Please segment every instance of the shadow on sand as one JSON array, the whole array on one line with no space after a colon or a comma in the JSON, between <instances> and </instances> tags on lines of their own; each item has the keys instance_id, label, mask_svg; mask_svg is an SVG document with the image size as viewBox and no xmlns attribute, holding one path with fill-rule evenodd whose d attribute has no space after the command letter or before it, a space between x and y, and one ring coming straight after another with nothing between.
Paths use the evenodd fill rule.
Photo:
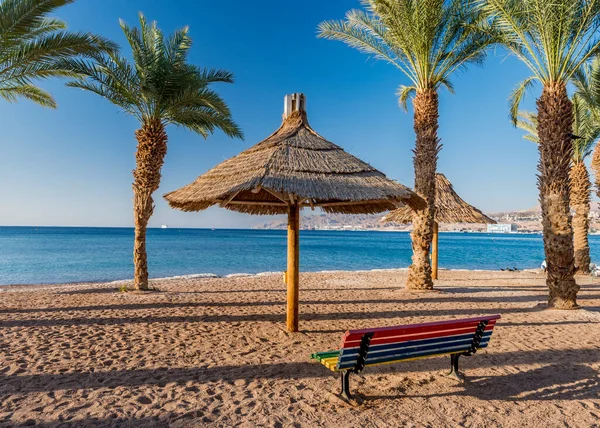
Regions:
<instances>
[{"instance_id":1,"label":"shadow on sand","mask_svg":"<svg viewBox=\"0 0 600 428\"><path fill-rule=\"evenodd\" d=\"M52 374L6 375L0 374L0 396L17 393L47 392L59 390L93 389L98 388L135 387L143 385L156 385L162 387L171 382L183 384L189 381L201 382L264 379L288 379L328 377L334 374L317 363L307 361L286 363L230 365L209 367L136 369L93 372L73 372ZM483 399L511 399L528 391L522 388L529 382L536 385L535 390L552 385L585 384L589 392L581 392L578 388L572 387L572 396L563 391L564 398L581 398L581 394L593 394L597 398L600 389L597 371L586 365L600 362L600 353L595 349L582 349L578 350L564 350L524 351L486 354L480 353L471 358L466 358L461 365L469 378L464 394L477 392ZM430 359L373 367L364 373L368 376L387 373L445 371L449 366L449 357L439 357ZM527 366L533 364L546 364L543 368L506 375L486 377L469 377L468 373L471 367ZM494 392L499 385L505 391L500 395L490 392L492 384ZM540 399L538 395L524 398ZM544 395L551 397L553 393L549 391Z\"/></svg>"},{"instance_id":2,"label":"shadow on sand","mask_svg":"<svg viewBox=\"0 0 600 428\"><path fill-rule=\"evenodd\" d=\"M532 370L494 376L471 377L467 376L466 381L459 386L456 391L440 394L431 394L423 395L419 394L397 395L363 396L365 400L416 398L453 397L457 396L472 397L487 401L492 400L526 401L533 400L572 400L597 399L600 393L600 380L598 376L598 372L585 364L566 363L564 364L553 364Z\"/></svg>"},{"instance_id":3,"label":"shadow on sand","mask_svg":"<svg viewBox=\"0 0 600 428\"><path fill-rule=\"evenodd\" d=\"M284 295L280 301L249 301L205 302L164 302L117 304L85 306L73 306L38 308L6 308L0 309L0 314L80 312L93 311L117 311L121 312L129 310L144 310L170 308L226 307L246 307L279 306L285 304ZM390 298L354 300L334 300L320 299L316 300L304 299L300 301L300 305L372 305L379 304L402 305L408 303L454 303L458 301L462 303L487 303L491 304L516 302L525 303L529 302L533 304L545 300L545 295L532 295L485 297L461 297L457 299L453 291L434 296L420 295L407 296L400 299ZM600 295L582 294L578 298L579 302L592 299L600 299ZM498 309L503 311L507 309Z\"/></svg>"},{"instance_id":4,"label":"shadow on sand","mask_svg":"<svg viewBox=\"0 0 600 428\"><path fill-rule=\"evenodd\" d=\"M272 322L281 323L285 322L284 303L277 303L282 309L281 313L267 313L235 315L229 314L186 316L158 316L154 315L134 316L127 317L120 311L120 317L87 317L60 319L45 319L41 318L35 319L11 320L1 321L2 328L29 327L39 328L44 327L94 325L123 325L153 323L188 323L203 322L207 323L230 322ZM409 311L393 310L374 312L365 307L364 312L303 313L301 319L307 321L354 320L389 319L402 317L425 316L437 317L446 316L466 316L499 313L503 314L510 313L530 313L542 311L543 307L521 308L491 308L487 309L477 308L422 310L413 309Z\"/></svg>"}]
</instances>

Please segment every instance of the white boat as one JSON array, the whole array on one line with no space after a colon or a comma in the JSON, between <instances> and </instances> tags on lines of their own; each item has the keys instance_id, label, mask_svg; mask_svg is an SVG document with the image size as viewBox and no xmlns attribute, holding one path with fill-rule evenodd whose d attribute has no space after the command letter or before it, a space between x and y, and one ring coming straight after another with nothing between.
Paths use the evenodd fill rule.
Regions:
<instances>
[{"instance_id":1,"label":"white boat","mask_svg":"<svg viewBox=\"0 0 600 428\"><path fill-rule=\"evenodd\" d=\"M168 227L168 225L166 224L162 224L161 227L163 229L167 229Z\"/></svg>"}]
</instances>

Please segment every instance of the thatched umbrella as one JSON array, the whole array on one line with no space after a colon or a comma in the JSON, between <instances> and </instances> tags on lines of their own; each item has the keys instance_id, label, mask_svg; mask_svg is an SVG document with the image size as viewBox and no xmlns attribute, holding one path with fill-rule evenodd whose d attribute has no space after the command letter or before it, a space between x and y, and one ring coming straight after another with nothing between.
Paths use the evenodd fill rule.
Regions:
<instances>
[{"instance_id":1,"label":"thatched umbrella","mask_svg":"<svg viewBox=\"0 0 600 428\"><path fill-rule=\"evenodd\" d=\"M440 173L436 173L436 180L435 218L434 229L434 235L432 245L432 278L437 280L438 270L438 223L473 223L494 224L497 222L483 214L480 210L465 202L454 190L452 185L446 177ZM404 224L412 222L412 211L407 206L394 211L383 217L382 221L387 223L391 222Z\"/></svg>"},{"instance_id":2,"label":"thatched umbrella","mask_svg":"<svg viewBox=\"0 0 600 428\"><path fill-rule=\"evenodd\" d=\"M425 201L410 189L388 178L370 165L347 153L340 147L324 139L309 126L305 108L305 98L302 93L285 96L284 119L280 128L262 142L223 162L199 177L192 183L164 196L172 207L187 211L200 211L214 205L241 212L261 215L288 214L288 256L286 276L287 290L287 331L298 331L299 249L299 210L304 207L319 207L327 212L356 214L377 213L395 209L406 204L415 210L425 208Z\"/></svg>"}]
</instances>

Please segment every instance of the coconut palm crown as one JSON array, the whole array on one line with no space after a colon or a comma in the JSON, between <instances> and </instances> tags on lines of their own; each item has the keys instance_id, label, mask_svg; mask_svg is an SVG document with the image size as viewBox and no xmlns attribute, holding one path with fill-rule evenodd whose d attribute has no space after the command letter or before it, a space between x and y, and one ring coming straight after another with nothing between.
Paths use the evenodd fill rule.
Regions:
<instances>
[{"instance_id":1,"label":"coconut palm crown","mask_svg":"<svg viewBox=\"0 0 600 428\"><path fill-rule=\"evenodd\" d=\"M472 0L362 0L363 10L352 10L347 13L344 20L322 22L318 29L320 38L341 41L362 52L395 65L408 79L411 84L399 86L398 94L400 104L406 109L408 100L412 97L416 138L414 153L415 191L429 201L427 209L414 214L412 239L413 243L413 262L409 271L407 287L428 289L433 287L429 254L432 239L435 213L435 177L438 153L441 147L437 134L438 124L438 90L441 86L453 91L450 78L456 71L464 69L469 63L481 64L485 56L485 49L494 41L490 35L472 31L482 18L482 14L473 7Z\"/></svg>"},{"instance_id":2,"label":"coconut palm crown","mask_svg":"<svg viewBox=\"0 0 600 428\"><path fill-rule=\"evenodd\" d=\"M54 77L77 77L77 73L63 60L78 57L88 57L116 49L116 45L104 38L90 33L67 31L65 22L49 15L62 6L72 3L75 0L2 0L0 4L0 97L10 102L16 102L21 98L27 99L45 107L56 108L57 104L52 95L38 86L38 81Z\"/></svg>"},{"instance_id":3,"label":"coconut palm crown","mask_svg":"<svg viewBox=\"0 0 600 428\"><path fill-rule=\"evenodd\" d=\"M233 83L233 76L229 71L197 68L187 62L189 50L192 44L187 27L175 32L167 39L155 22L148 23L145 17L140 13L140 28L131 27L121 20L121 27L132 50L133 64L116 52L94 56L94 62L75 60L71 61L72 69L87 78L68 82L69 86L92 92L108 100L138 120L142 126L135 133L138 144L136 156L136 168L133 173L135 237L134 250L134 289L148 289L148 276L146 246L146 228L154 207L152 195L159 187L161 176L160 172L167 149L166 126L171 124L189 129L206 138L218 129L229 136L243 138L242 133L231 117L230 111L226 103L209 85L216 82Z\"/></svg>"},{"instance_id":4,"label":"coconut palm crown","mask_svg":"<svg viewBox=\"0 0 600 428\"><path fill-rule=\"evenodd\" d=\"M527 89L537 80L544 87L537 101L537 134L539 138L538 150L540 154L538 180L546 260L548 265L546 282L549 289L548 303L551 307L566 309L577 307L576 297L579 288L574 279L575 267L570 208L570 166L573 155L573 107L567 93L567 83L582 66L600 51L600 0L475 0L478 8L489 17L481 29L485 34L492 35L510 52L528 67L532 75L517 86L510 98L510 118L516 126L519 105Z\"/></svg>"}]
</instances>

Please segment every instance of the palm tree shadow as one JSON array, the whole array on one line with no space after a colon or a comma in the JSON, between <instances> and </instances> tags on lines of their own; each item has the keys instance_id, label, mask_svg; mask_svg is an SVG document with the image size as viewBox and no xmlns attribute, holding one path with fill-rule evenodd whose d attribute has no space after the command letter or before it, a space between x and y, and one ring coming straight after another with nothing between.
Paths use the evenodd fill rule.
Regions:
<instances>
[{"instance_id":1,"label":"palm tree shadow","mask_svg":"<svg viewBox=\"0 0 600 428\"><path fill-rule=\"evenodd\" d=\"M422 394L363 396L365 400L416 398L451 397L459 396L476 398L484 401L497 400L509 401L570 400L597 399L600 393L600 379L597 371L587 365L567 363L547 365L533 370L523 371L517 373L475 377L467 375L462 390L438 394Z\"/></svg>"},{"instance_id":2,"label":"palm tree shadow","mask_svg":"<svg viewBox=\"0 0 600 428\"><path fill-rule=\"evenodd\" d=\"M134 387L153 385L164 387L169 383L184 384L189 381L208 382L222 380L228 380L232 381L238 379L250 380L259 378L272 379L290 379L295 377L312 378L319 378L328 376L329 372L323 369L322 365L311 362L280 363L262 364L228 365L224 366L171 368L167 367L149 369L100 371L94 372L85 372L79 371L64 373L47 373L20 375L0 375L0 397L11 394L18 393L49 392L59 390L70 390L104 388L115 388L121 386Z\"/></svg>"}]
</instances>

